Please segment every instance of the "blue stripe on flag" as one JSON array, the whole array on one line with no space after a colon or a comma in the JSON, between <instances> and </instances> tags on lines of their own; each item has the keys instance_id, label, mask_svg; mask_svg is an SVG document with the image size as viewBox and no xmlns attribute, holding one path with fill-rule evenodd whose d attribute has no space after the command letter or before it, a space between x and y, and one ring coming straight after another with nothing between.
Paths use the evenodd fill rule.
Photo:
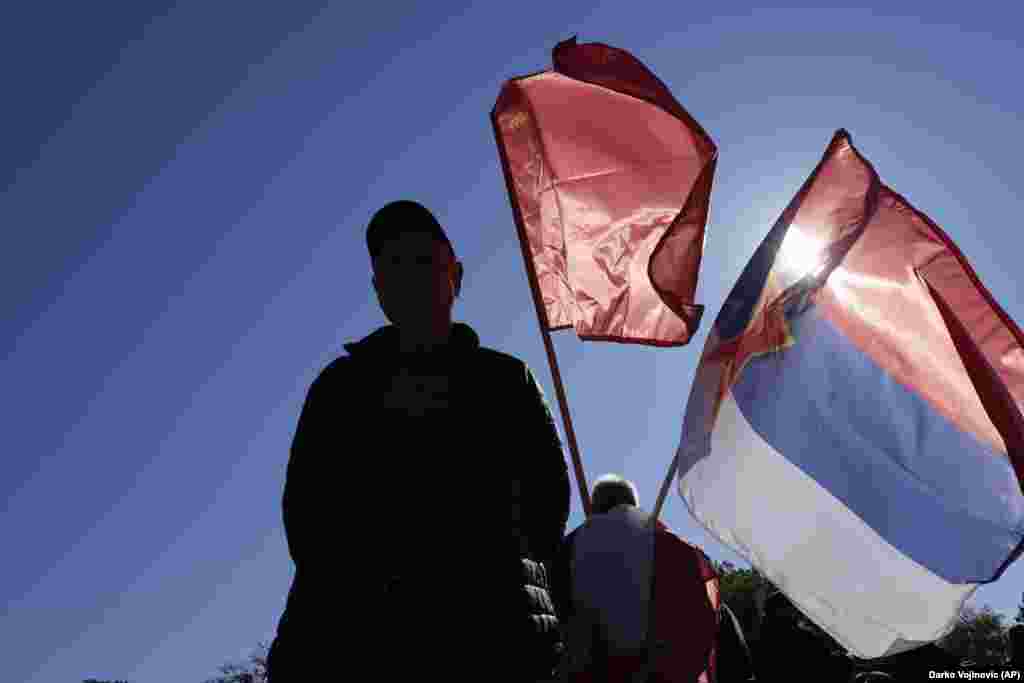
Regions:
<instances>
[{"instance_id":1,"label":"blue stripe on flag","mask_svg":"<svg viewBox=\"0 0 1024 683\"><path fill-rule=\"evenodd\" d=\"M897 382L850 342L813 305L792 321L796 344L788 349L750 360L732 391L739 407L756 432L776 450L831 493L897 550L952 583L988 582L1021 539L1024 502L1008 459L959 429L916 394Z\"/></svg>"}]
</instances>

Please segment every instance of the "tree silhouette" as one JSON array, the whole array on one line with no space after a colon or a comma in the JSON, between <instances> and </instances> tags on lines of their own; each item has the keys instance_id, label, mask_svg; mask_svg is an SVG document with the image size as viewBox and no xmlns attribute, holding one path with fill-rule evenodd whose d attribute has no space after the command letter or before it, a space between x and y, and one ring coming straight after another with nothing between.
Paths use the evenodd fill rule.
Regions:
<instances>
[{"instance_id":1,"label":"tree silhouette","mask_svg":"<svg viewBox=\"0 0 1024 683\"><path fill-rule=\"evenodd\" d=\"M267 683L267 675L266 662L269 645L261 641L257 644L257 649L250 655L248 661L243 663L230 663L222 665L218 668L220 675L203 683Z\"/></svg>"},{"instance_id":2,"label":"tree silhouette","mask_svg":"<svg viewBox=\"0 0 1024 683\"><path fill-rule=\"evenodd\" d=\"M1007 656L1007 646L1006 627L1003 622L1004 617L987 605L980 609L965 605L961 612L959 621L951 633L944 637L941 642L945 649L976 666L992 666L1001 664Z\"/></svg>"},{"instance_id":3,"label":"tree silhouette","mask_svg":"<svg viewBox=\"0 0 1024 683\"><path fill-rule=\"evenodd\" d=\"M772 585L753 567L746 569L737 569L730 561L713 564L719 576L719 586L721 598L729 607L738 620L745 635L749 639L757 637L763 599Z\"/></svg>"}]
</instances>

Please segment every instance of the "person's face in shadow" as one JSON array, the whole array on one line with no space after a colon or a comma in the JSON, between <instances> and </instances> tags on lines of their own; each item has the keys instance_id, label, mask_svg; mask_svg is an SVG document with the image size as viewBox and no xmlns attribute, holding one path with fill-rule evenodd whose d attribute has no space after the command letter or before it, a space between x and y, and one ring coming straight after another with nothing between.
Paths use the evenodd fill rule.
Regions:
<instances>
[{"instance_id":1,"label":"person's face in shadow","mask_svg":"<svg viewBox=\"0 0 1024 683\"><path fill-rule=\"evenodd\" d=\"M413 232L397 235L384 243L373 263L373 284L381 307L389 321L401 329L416 332L438 331L451 320L451 308L461 288L462 266L454 257L448 246L427 233Z\"/></svg>"}]
</instances>

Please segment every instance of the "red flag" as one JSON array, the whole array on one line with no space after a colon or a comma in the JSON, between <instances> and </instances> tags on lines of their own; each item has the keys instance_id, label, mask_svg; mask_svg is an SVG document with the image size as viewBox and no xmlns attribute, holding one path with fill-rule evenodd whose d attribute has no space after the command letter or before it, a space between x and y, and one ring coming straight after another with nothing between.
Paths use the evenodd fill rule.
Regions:
<instances>
[{"instance_id":1,"label":"red flag","mask_svg":"<svg viewBox=\"0 0 1024 683\"><path fill-rule=\"evenodd\" d=\"M698 327L703 308L694 302L717 149L712 140L655 75L628 52L599 43L577 44L574 37L554 47L552 70L510 80L501 90L491 116L530 279L542 301L548 330L575 327L580 339L671 346L686 344Z\"/></svg>"}]
</instances>

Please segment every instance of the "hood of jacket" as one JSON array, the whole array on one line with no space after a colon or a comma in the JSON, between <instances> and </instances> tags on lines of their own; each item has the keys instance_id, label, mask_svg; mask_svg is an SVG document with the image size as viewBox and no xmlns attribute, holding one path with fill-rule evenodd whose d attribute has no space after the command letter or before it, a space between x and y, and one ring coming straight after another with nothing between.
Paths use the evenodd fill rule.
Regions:
<instances>
[{"instance_id":1,"label":"hood of jacket","mask_svg":"<svg viewBox=\"0 0 1024 683\"><path fill-rule=\"evenodd\" d=\"M399 353L399 329L393 325L385 325L357 341L344 344L344 348L353 358L380 357L392 356ZM456 321L452 325L451 335L447 344L429 354L459 354L475 350L480 347L480 341L478 335L468 324Z\"/></svg>"}]
</instances>

